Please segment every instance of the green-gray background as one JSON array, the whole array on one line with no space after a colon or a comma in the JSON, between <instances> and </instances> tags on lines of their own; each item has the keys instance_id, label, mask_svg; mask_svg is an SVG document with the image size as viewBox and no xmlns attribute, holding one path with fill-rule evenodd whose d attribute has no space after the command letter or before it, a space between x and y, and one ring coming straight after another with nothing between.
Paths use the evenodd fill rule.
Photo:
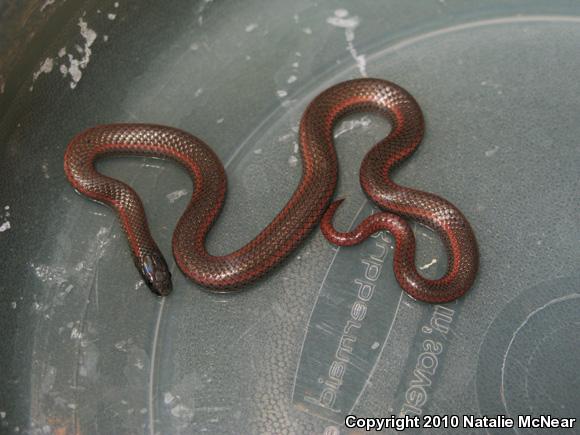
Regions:
<instances>
[{"instance_id":1,"label":"green-gray background","mask_svg":"<svg viewBox=\"0 0 580 435\"><path fill-rule=\"evenodd\" d=\"M403 295L393 278L388 254L368 320L363 326L338 400L359 416L382 416L398 413L413 396L419 370L425 376L420 410L427 414L548 414L579 418L580 382L579 204L580 70L580 3L573 1L219 1L52 1L0 3L0 272L0 432L113 434L222 433L349 433L337 416L317 412L302 398L319 390L353 301L352 284L362 259L373 249L372 240L357 248L334 250L317 231L277 271L237 296L211 295L185 279L169 256L172 231L193 187L185 173L169 162L136 158L109 159L98 166L103 172L131 183L143 198L154 234L174 270L174 293L164 301L151 295L141 283L112 211L76 195L65 179L61 164L66 143L79 131L102 122L155 122L188 130L211 144L227 166L229 189L226 207L208 242L211 252L224 254L248 242L283 207L299 181L300 167L296 130L302 111L317 92L341 80L367 75L389 79L409 89L425 111L428 131L420 150L396 175L397 182L440 194L457 205L473 224L481 249L481 269L475 286L463 300L449 305L443 328L433 329L432 319L442 312ZM348 197L336 221L345 227L373 210L358 187L358 167L365 152L388 131L388 124L377 117L362 114L349 118L335 130L341 173L338 195ZM445 261L437 238L430 230L417 226L418 264L429 277L443 274ZM435 359L424 355L429 338L441 345Z\"/></svg>"}]
</instances>

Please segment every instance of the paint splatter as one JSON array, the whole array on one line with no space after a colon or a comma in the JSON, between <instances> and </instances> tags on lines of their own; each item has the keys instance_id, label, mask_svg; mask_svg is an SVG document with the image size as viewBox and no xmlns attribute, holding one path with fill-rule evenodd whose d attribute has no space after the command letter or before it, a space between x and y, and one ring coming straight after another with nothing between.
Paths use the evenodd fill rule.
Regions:
<instances>
[{"instance_id":1,"label":"paint splatter","mask_svg":"<svg viewBox=\"0 0 580 435\"><path fill-rule=\"evenodd\" d=\"M485 154L486 157L490 157L494 155L499 150L499 146L495 145L492 149L486 150L484 154Z\"/></svg>"},{"instance_id":2,"label":"paint splatter","mask_svg":"<svg viewBox=\"0 0 580 435\"><path fill-rule=\"evenodd\" d=\"M46 161L41 164L41 168L43 175L45 179L50 179L50 175L49 171L48 162L47 163Z\"/></svg>"},{"instance_id":3,"label":"paint splatter","mask_svg":"<svg viewBox=\"0 0 580 435\"><path fill-rule=\"evenodd\" d=\"M43 61L38 70L33 73L33 77L32 82L34 83L38 78L41 74L48 74L53 70L54 66L54 62L53 58L49 57ZM34 86L30 86L30 91L32 91Z\"/></svg>"},{"instance_id":4,"label":"paint splatter","mask_svg":"<svg viewBox=\"0 0 580 435\"><path fill-rule=\"evenodd\" d=\"M432 262L427 263L422 266L419 266L419 270L425 270L436 264L437 264L437 259L434 258L430 261Z\"/></svg>"},{"instance_id":5,"label":"paint splatter","mask_svg":"<svg viewBox=\"0 0 580 435\"><path fill-rule=\"evenodd\" d=\"M55 3L55 0L46 0L41 7L40 10L42 13L44 10L44 9L51 5Z\"/></svg>"},{"instance_id":6,"label":"paint splatter","mask_svg":"<svg viewBox=\"0 0 580 435\"><path fill-rule=\"evenodd\" d=\"M339 126L339 128L335 131L334 136L336 138L356 128L360 127L365 128L371 124L371 120L368 116L364 116L359 119L356 119L342 122Z\"/></svg>"},{"instance_id":7,"label":"paint splatter","mask_svg":"<svg viewBox=\"0 0 580 435\"><path fill-rule=\"evenodd\" d=\"M245 31L249 33L255 30L258 26L256 23L252 23L247 26L246 25Z\"/></svg>"},{"instance_id":8,"label":"paint splatter","mask_svg":"<svg viewBox=\"0 0 580 435\"><path fill-rule=\"evenodd\" d=\"M78 25L80 29L80 33L84 41L84 45L82 46L80 51L82 55L80 58L75 58L72 54L68 53L68 59L69 63L68 68L64 63L60 67L60 71L64 77L70 76L71 79L70 84L71 89L75 89L82 76L82 70L86 69L91 57L92 52L90 48L96 39L98 34L93 29L89 28L88 24L82 17L79 18Z\"/></svg>"},{"instance_id":9,"label":"paint splatter","mask_svg":"<svg viewBox=\"0 0 580 435\"><path fill-rule=\"evenodd\" d=\"M4 212L2 216L2 221L3 221L0 225L0 232L4 232L12 228L9 219L8 221L8 217L10 217L10 206L6 205L4 208Z\"/></svg>"},{"instance_id":10,"label":"paint splatter","mask_svg":"<svg viewBox=\"0 0 580 435\"><path fill-rule=\"evenodd\" d=\"M168 202L173 203L183 196L187 195L187 190L183 189L179 190L177 190L166 195L166 198L170 201Z\"/></svg>"},{"instance_id":11,"label":"paint splatter","mask_svg":"<svg viewBox=\"0 0 580 435\"><path fill-rule=\"evenodd\" d=\"M363 77L367 77L366 66L366 57L363 55L359 55L354 46L354 38L355 36L354 31L360 25L360 20L358 16L349 16L348 10L344 9L338 9L334 11L334 16L327 18L326 22L333 26L341 28L344 28L347 45L347 49L355 61L360 73Z\"/></svg>"}]
</instances>

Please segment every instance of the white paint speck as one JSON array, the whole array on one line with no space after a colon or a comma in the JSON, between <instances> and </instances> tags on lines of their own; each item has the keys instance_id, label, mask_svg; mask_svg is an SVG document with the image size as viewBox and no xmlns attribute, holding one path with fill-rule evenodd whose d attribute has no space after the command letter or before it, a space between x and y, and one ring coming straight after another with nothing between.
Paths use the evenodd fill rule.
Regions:
<instances>
[{"instance_id":1,"label":"white paint speck","mask_svg":"<svg viewBox=\"0 0 580 435\"><path fill-rule=\"evenodd\" d=\"M287 82L289 84L294 83L297 79L298 78L294 75L292 75L288 77Z\"/></svg>"},{"instance_id":2,"label":"white paint speck","mask_svg":"<svg viewBox=\"0 0 580 435\"><path fill-rule=\"evenodd\" d=\"M376 350L380 345L380 343L375 341L371 346L371 349Z\"/></svg>"},{"instance_id":3,"label":"white paint speck","mask_svg":"<svg viewBox=\"0 0 580 435\"><path fill-rule=\"evenodd\" d=\"M115 8L118 8L119 6L119 2L115 2L114 5Z\"/></svg>"},{"instance_id":4,"label":"white paint speck","mask_svg":"<svg viewBox=\"0 0 580 435\"><path fill-rule=\"evenodd\" d=\"M353 29L357 27L360 22L358 16L348 17L349 13L346 9L338 9L334 11L334 16L328 17L326 21L330 24L336 27L339 27L347 29Z\"/></svg>"},{"instance_id":5,"label":"white paint speck","mask_svg":"<svg viewBox=\"0 0 580 435\"><path fill-rule=\"evenodd\" d=\"M170 412L175 417L181 418L184 419L191 419L193 416L193 411L189 408L181 404L179 404L172 408Z\"/></svg>"},{"instance_id":6,"label":"white paint speck","mask_svg":"<svg viewBox=\"0 0 580 435\"><path fill-rule=\"evenodd\" d=\"M67 71L69 75L70 75L72 80L70 84L71 88L72 89L76 88L77 84L80 80L82 77L82 73L79 64L76 60L72 59L71 60L71 64L68 69ZM71 57L73 56L68 55Z\"/></svg>"},{"instance_id":7,"label":"white paint speck","mask_svg":"<svg viewBox=\"0 0 580 435\"><path fill-rule=\"evenodd\" d=\"M258 155L262 154L263 150L260 148L253 150L253 153Z\"/></svg>"},{"instance_id":8,"label":"white paint speck","mask_svg":"<svg viewBox=\"0 0 580 435\"><path fill-rule=\"evenodd\" d=\"M179 190L177 190L166 195L166 198L170 201L168 202L173 203L183 196L187 195L187 190L183 189Z\"/></svg>"},{"instance_id":9,"label":"white paint speck","mask_svg":"<svg viewBox=\"0 0 580 435\"><path fill-rule=\"evenodd\" d=\"M112 13L108 13L107 17L108 17L109 20L115 20L116 18L116 14Z\"/></svg>"},{"instance_id":10,"label":"white paint speck","mask_svg":"<svg viewBox=\"0 0 580 435\"><path fill-rule=\"evenodd\" d=\"M192 43L189 48L190 48L191 51L197 51L199 48L199 44L195 43Z\"/></svg>"},{"instance_id":11,"label":"white paint speck","mask_svg":"<svg viewBox=\"0 0 580 435\"><path fill-rule=\"evenodd\" d=\"M16 301L12 301L11 304L12 309L16 309L17 307L17 303Z\"/></svg>"},{"instance_id":12,"label":"white paint speck","mask_svg":"<svg viewBox=\"0 0 580 435\"><path fill-rule=\"evenodd\" d=\"M311 35L312 33L312 29L308 27L306 27L302 29L303 33L308 34L306 35Z\"/></svg>"},{"instance_id":13,"label":"white paint speck","mask_svg":"<svg viewBox=\"0 0 580 435\"><path fill-rule=\"evenodd\" d=\"M109 36L107 35L103 35L103 40L104 42L108 42L109 38Z\"/></svg>"},{"instance_id":14,"label":"white paint speck","mask_svg":"<svg viewBox=\"0 0 580 435\"><path fill-rule=\"evenodd\" d=\"M432 261L424 265L419 267L420 270L424 270L429 268L437 263L437 259L433 258Z\"/></svg>"},{"instance_id":15,"label":"white paint speck","mask_svg":"<svg viewBox=\"0 0 580 435\"><path fill-rule=\"evenodd\" d=\"M292 62L292 67L294 68L298 68L299 66L299 62L294 62L293 64Z\"/></svg>"},{"instance_id":16,"label":"white paint speck","mask_svg":"<svg viewBox=\"0 0 580 435\"><path fill-rule=\"evenodd\" d=\"M55 3L55 0L45 0L45 1L41 7L40 10L42 13L44 10L44 9L51 5Z\"/></svg>"},{"instance_id":17,"label":"white paint speck","mask_svg":"<svg viewBox=\"0 0 580 435\"><path fill-rule=\"evenodd\" d=\"M224 118L220 118L216 120L217 125L218 124L222 124L224 122Z\"/></svg>"},{"instance_id":18,"label":"white paint speck","mask_svg":"<svg viewBox=\"0 0 580 435\"><path fill-rule=\"evenodd\" d=\"M73 339L79 339L83 338L83 334L82 331L81 331L75 327L73 327L71 331L70 338Z\"/></svg>"},{"instance_id":19,"label":"white paint speck","mask_svg":"<svg viewBox=\"0 0 580 435\"><path fill-rule=\"evenodd\" d=\"M486 157L490 157L497 153L498 149L499 151L499 146L496 145L491 149L485 151L485 155Z\"/></svg>"},{"instance_id":20,"label":"white paint speck","mask_svg":"<svg viewBox=\"0 0 580 435\"><path fill-rule=\"evenodd\" d=\"M258 26L256 23L252 23L248 25L247 25L245 29L245 31L249 33L255 30Z\"/></svg>"},{"instance_id":21,"label":"white paint speck","mask_svg":"<svg viewBox=\"0 0 580 435\"><path fill-rule=\"evenodd\" d=\"M283 142L294 137L294 134L292 133L289 133L282 135L277 138L278 142Z\"/></svg>"},{"instance_id":22,"label":"white paint speck","mask_svg":"<svg viewBox=\"0 0 580 435\"><path fill-rule=\"evenodd\" d=\"M288 162L291 168L292 167L296 167L298 162L298 160L296 156L292 155L288 158Z\"/></svg>"},{"instance_id":23,"label":"white paint speck","mask_svg":"<svg viewBox=\"0 0 580 435\"><path fill-rule=\"evenodd\" d=\"M8 220L0 225L0 232L3 232L9 230L11 227L10 223Z\"/></svg>"},{"instance_id":24,"label":"white paint speck","mask_svg":"<svg viewBox=\"0 0 580 435\"><path fill-rule=\"evenodd\" d=\"M97 35L97 33L93 30L89 28L87 22L86 22L81 18L80 17L78 24L80 31L81 36L85 39L85 50L93 44L96 39Z\"/></svg>"},{"instance_id":25,"label":"white paint speck","mask_svg":"<svg viewBox=\"0 0 580 435\"><path fill-rule=\"evenodd\" d=\"M196 98L202 95L203 91L203 88L199 88L195 91L194 96Z\"/></svg>"},{"instance_id":26,"label":"white paint speck","mask_svg":"<svg viewBox=\"0 0 580 435\"><path fill-rule=\"evenodd\" d=\"M503 95L503 91L501 89L502 85L498 83L491 82L485 81L481 81L481 86L484 87L490 87L496 90L497 95Z\"/></svg>"},{"instance_id":27,"label":"white paint speck","mask_svg":"<svg viewBox=\"0 0 580 435\"><path fill-rule=\"evenodd\" d=\"M65 56L67 52L67 51L66 47L62 47L59 51L58 53L58 57L61 58Z\"/></svg>"},{"instance_id":28,"label":"white paint speck","mask_svg":"<svg viewBox=\"0 0 580 435\"><path fill-rule=\"evenodd\" d=\"M278 96L278 97L282 98L287 96L288 94L289 93L285 90L277 90L277 92L276 92Z\"/></svg>"},{"instance_id":29,"label":"white paint speck","mask_svg":"<svg viewBox=\"0 0 580 435\"><path fill-rule=\"evenodd\" d=\"M326 21L331 25L337 27L345 29L345 37L347 44L347 49L355 61L360 73L363 77L367 77L366 68L366 57L363 55L359 55L353 44L355 34L354 32L360 23L360 20L358 16L349 16L349 12L345 9L338 9L334 11L334 16L328 17Z\"/></svg>"},{"instance_id":30,"label":"white paint speck","mask_svg":"<svg viewBox=\"0 0 580 435\"><path fill-rule=\"evenodd\" d=\"M169 404L173 402L175 400L175 396L171 393L170 392L166 392L165 394L164 392L164 402L165 404Z\"/></svg>"},{"instance_id":31,"label":"white paint speck","mask_svg":"<svg viewBox=\"0 0 580 435\"><path fill-rule=\"evenodd\" d=\"M115 343L114 346L116 349L123 352L127 352L127 345L129 344L126 340L122 340L120 341Z\"/></svg>"},{"instance_id":32,"label":"white paint speck","mask_svg":"<svg viewBox=\"0 0 580 435\"><path fill-rule=\"evenodd\" d=\"M50 179L49 168L48 169L48 164L47 162L43 162L41 165L41 170L42 168L43 175L45 179Z\"/></svg>"},{"instance_id":33,"label":"white paint speck","mask_svg":"<svg viewBox=\"0 0 580 435\"><path fill-rule=\"evenodd\" d=\"M54 61L51 57L47 57L42 63L37 71L33 73L33 82L35 82L41 74L46 74L50 73L53 69L54 65Z\"/></svg>"},{"instance_id":34,"label":"white paint speck","mask_svg":"<svg viewBox=\"0 0 580 435\"><path fill-rule=\"evenodd\" d=\"M368 116L364 116L359 119L349 120L351 121L346 121L340 124L338 129L335 131L334 136L336 138L356 128L360 127L365 128L371 124L371 120Z\"/></svg>"}]
</instances>

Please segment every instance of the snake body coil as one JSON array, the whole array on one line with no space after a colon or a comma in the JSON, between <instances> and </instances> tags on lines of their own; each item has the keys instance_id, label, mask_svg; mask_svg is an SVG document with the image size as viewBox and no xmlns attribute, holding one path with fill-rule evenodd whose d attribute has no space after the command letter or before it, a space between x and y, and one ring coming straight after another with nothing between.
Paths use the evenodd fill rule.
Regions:
<instances>
[{"instance_id":1,"label":"snake body coil","mask_svg":"<svg viewBox=\"0 0 580 435\"><path fill-rule=\"evenodd\" d=\"M335 244L350 245L361 242L375 232L386 229L392 233L396 242L394 261L395 275L402 288L416 299L428 302L448 302L464 294L474 281L478 265L477 244L469 223L457 208L438 196L396 185L389 177L392 169L414 152L423 137L424 123L420 108L411 95L395 84L379 79L358 79L341 83L324 91L311 102L303 115L299 131L302 162L302 178L292 197L271 223L246 245L234 252L221 256L210 255L205 248L205 239L221 210L226 195L226 176L223 166L215 154L203 141L181 130L157 125L131 124L104 125L89 129L75 137L68 146L65 156L65 171L70 182L77 191L116 210L132 251L136 266L151 290L160 295L167 295L171 290L171 279L167 265L149 231L142 203L133 189L121 182L98 173L93 165L96 159L108 155L133 154L173 159L186 168L194 182L194 191L187 207L176 227L173 237L173 253L179 267L189 278L203 286L220 291L236 289L260 277L277 265L300 244L319 221L326 238ZM363 161L360 173L361 184L368 197L384 210L367 218L352 232L339 232L332 227L332 218L340 201L329 204L337 183L338 166L333 141L333 129L337 121L347 114L362 111L379 112L393 124L390 134L370 150ZM415 266L415 244L413 234L403 217L412 218L434 229L441 235L448 252L448 271L440 280L427 280L419 275Z\"/></svg>"}]
</instances>

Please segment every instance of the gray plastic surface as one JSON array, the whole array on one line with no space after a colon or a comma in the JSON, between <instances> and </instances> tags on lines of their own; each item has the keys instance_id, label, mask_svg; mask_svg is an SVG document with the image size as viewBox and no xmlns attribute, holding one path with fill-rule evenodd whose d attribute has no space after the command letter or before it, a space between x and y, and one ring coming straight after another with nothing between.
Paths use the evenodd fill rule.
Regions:
<instances>
[{"instance_id":1,"label":"gray plastic surface","mask_svg":"<svg viewBox=\"0 0 580 435\"><path fill-rule=\"evenodd\" d=\"M53 31L23 49L21 65L0 73L0 265L3 277L0 281L0 432L72 434L313 433L332 435L356 433L344 426L344 415L383 416L400 413L498 415L548 414L580 418L580 287L579 264L580 4L567 1L389 1L171 1L65 2L57 0L36 7L32 14L45 15ZM174 293L164 300L153 296L141 283L113 212L76 194L66 180L61 165L66 144L77 132L99 123L150 122L180 127L206 140L227 166L229 191L225 208L209 239L210 252L227 253L252 239L286 203L301 177L296 129L305 106L320 91L337 82L365 75L388 79L405 87L418 101L426 115L427 134L419 150L395 175L399 183L439 194L456 204L472 223L480 245L481 268L474 288L461 300L443 307L418 303L402 293L392 274L392 240L383 234L357 247L334 249L317 230L277 271L236 295L212 295L185 279L170 256L171 233L191 194L191 181L177 165L160 160L122 157L101 162L99 169L132 185L144 201L152 231L173 268ZM337 216L337 224L345 229L374 210L358 186L358 169L364 153L389 131L386 121L362 113L345 120L335 131L340 167L339 195L348 198ZM416 225L419 267L430 278L444 274L445 254L433 231ZM365 304L365 317L347 330L355 304ZM359 293L363 281L372 286L372 295ZM461 433L487 433L484 429L463 429ZM580 433L578 427L561 433Z\"/></svg>"}]
</instances>

